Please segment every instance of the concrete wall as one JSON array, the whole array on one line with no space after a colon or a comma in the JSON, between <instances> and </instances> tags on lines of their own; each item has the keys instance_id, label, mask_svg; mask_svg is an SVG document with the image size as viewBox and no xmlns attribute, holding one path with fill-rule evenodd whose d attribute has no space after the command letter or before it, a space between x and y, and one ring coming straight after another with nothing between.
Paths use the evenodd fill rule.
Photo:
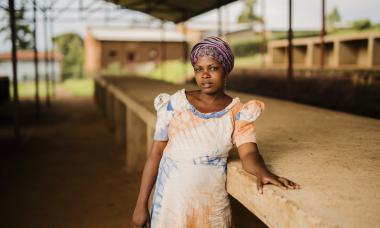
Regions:
<instances>
[{"instance_id":1,"label":"concrete wall","mask_svg":"<svg viewBox=\"0 0 380 228\"><path fill-rule=\"evenodd\" d=\"M35 77L35 71L34 62L32 61L18 61L17 68L18 80L19 82L28 81L33 81ZM0 63L0 75L9 77L9 78L12 82L13 78L12 63L11 61L3 61L1 62ZM43 62L39 61L38 67L39 77L41 81L44 80L46 71L45 62ZM54 78L57 82L61 80L61 74L60 63L56 61L54 64L55 77ZM51 74L52 70L51 69L51 65L49 64L48 72L50 75L50 80L54 79Z\"/></svg>"},{"instance_id":2,"label":"concrete wall","mask_svg":"<svg viewBox=\"0 0 380 228\"><path fill-rule=\"evenodd\" d=\"M375 32L373 33L367 33L351 35L327 36L325 38L324 53L324 67L329 68L363 68L372 69L380 67L380 32ZM318 67L320 64L320 37L311 37L309 38L298 38L293 40L293 58L295 67ZM287 40L275 40L268 43L270 57L268 66L281 67L287 67L287 55L286 50L288 45Z\"/></svg>"}]
</instances>

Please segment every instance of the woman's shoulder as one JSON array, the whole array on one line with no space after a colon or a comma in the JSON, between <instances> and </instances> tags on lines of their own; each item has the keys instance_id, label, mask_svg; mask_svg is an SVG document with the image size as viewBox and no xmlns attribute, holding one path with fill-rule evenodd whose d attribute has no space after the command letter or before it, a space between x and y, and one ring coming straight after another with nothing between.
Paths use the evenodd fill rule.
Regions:
<instances>
[{"instance_id":1,"label":"woman's shoulder","mask_svg":"<svg viewBox=\"0 0 380 228\"><path fill-rule=\"evenodd\" d=\"M256 99L252 99L244 103L239 101L234 107L233 110L232 110L236 120L242 120L252 122L256 120L262 113L265 109L265 103L262 101Z\"/></svg>"},{"instance_id":2,"label":"woman's shoulder","mask_svg":"<svg viewBox=\"0 0 380 228\"><path fill-rule=\"evenodd\" d=\"M184 95L185 89L181 89L172 94L166 93L162 93L158 94L154 100L154 106L156 110L158 110L164 106L167 106L170 111L175 109L177 110L183 108L182 105L183 107L185 103L184 100Z\"/></svg>"}]
</instances>

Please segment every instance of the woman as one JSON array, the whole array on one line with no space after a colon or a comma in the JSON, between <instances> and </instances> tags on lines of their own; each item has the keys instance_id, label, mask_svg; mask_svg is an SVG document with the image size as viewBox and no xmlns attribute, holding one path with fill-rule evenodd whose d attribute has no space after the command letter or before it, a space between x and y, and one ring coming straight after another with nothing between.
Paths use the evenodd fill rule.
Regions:
<instances>
[{"instance_id":1,"label":"woman","mask_svg":"<svg viewBox=\"0 0 380 228\"><path fill-rule=\"evenodd\" d=\"M200 90L192 91L179 90L173 95L161 94L156 97L154 104L157 111L157 121L153 145L143 172L141 185L132 223L134 227L218 227L231 227L231 215L228 195L225 188L228 153L234 144L238 149L239 156L245 170L257 177L257 190L263 194L263 184L273 184L284 189L299 189L299 185L283 177L279 177L268 170L259 152L256 142L256 134L254 122L264 109L264 103L256 100L252 100L244 104L240 102L239 98L232 98L225 93L225 86L226 80L234 65L234 57L229 45L218 37L209 37L196 44L191 51L191 62L194 68L195 78ZM155 181L156 185L149 217L148 200Z\"/></svg>"}]
</instances>

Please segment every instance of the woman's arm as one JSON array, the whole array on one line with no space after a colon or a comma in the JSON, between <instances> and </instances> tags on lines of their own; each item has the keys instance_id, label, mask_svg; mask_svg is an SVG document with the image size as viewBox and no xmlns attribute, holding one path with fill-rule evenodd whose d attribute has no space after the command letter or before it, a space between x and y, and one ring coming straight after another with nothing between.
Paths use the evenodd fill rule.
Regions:
<instances>
[{"instance_id":1,"label":"woman's arm","mask_svg":"<svg viewBox=\"0 0 380 228\"><path fill-rule=\"evenodd\" d=\"M271 183L275 185L284 189L299 189L301 186L283 177L280 177L270 172L266 166L264 160L260 154L256 143L244 143L238 147L239 156L242 161L243 169L257 177L257 188L259 193L263 194L263 185L266 184Z\"/></svg>"},{"instance_id":2,"label":"woman's arm","mask_svg":"<svg viewBox=\"0 0 380 228\"><path fill-rule=\"evenodd\" d=\"M150 194L154 185L154 183L157 177L159 164L162 157L163 152L167 144L167 141L154 141L152 147L151 151L145 164L143 172L141 181L140 190L137 201L132 220L132 227L142 227L145 225L150 228L149 219L148 202Z\"/></svg>"}]
</instances>

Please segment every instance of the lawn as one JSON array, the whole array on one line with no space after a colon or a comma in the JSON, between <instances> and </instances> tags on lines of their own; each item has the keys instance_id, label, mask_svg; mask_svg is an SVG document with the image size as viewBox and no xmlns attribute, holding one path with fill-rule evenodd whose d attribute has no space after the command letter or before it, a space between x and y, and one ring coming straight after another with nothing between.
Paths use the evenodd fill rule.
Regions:
<instances>
[{"instance_id":1,"label":"lawn","mask_svg":"<svg viewBox=\"0 0 380 228\"><path fill-rule=\"evenodd\" d=\"M68 79L62 82L57 83L56 86L57 89L61 89L70 94L74 96L92 96L94 88L93 82L93 78L85 78L83 79ZM35 97L35 83L31 81L29 82L22 82L18 83L18 89L19 97L22 98ZM46 83L43 81L39 83L39 93L40 97L45 97L46 93ZM10 86L11 97L13 94L12 83ZM52 88L50 84L50 92Z\"/></svg>"}]
</instances>

